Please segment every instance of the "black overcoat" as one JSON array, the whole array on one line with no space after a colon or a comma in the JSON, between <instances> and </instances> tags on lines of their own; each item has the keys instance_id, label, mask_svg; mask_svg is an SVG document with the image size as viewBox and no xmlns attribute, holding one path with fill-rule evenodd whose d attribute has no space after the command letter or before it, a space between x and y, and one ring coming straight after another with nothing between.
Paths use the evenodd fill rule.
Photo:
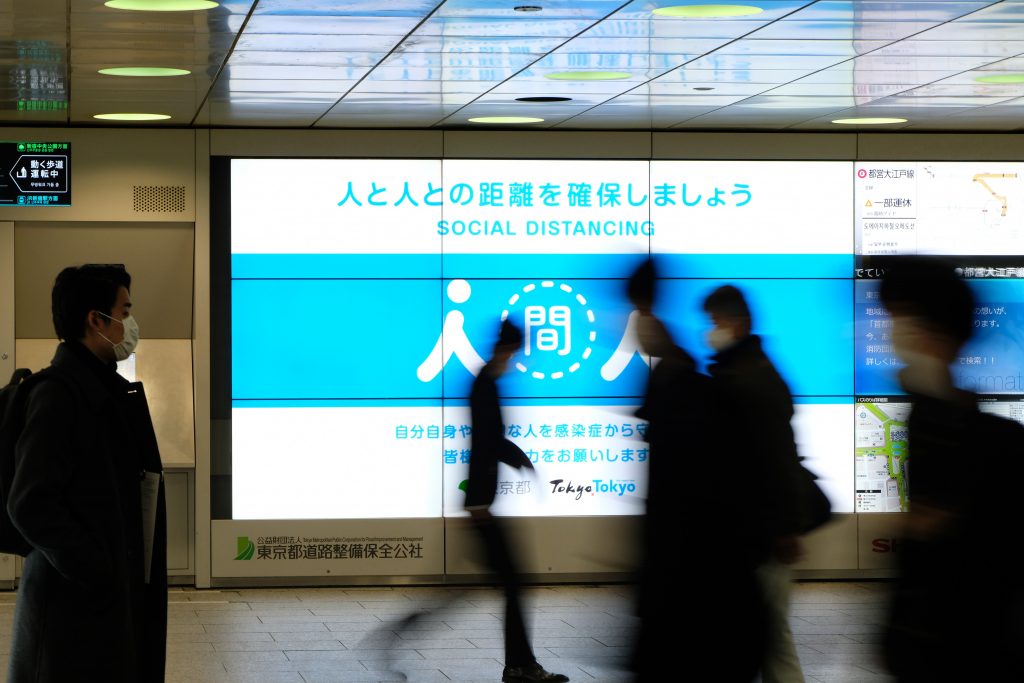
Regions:
<instances>
[{"instance_id":1,"label":"black overcoat","mask_svg":"<svg viewBox=\"0 0 1024 683\"><path fill-rule=\"evenodd\" d=\"M162 474L162 466L142 385L122 379L113 364L104 363L81 344L62 342L48 372L56 375L30 385L25 425L15 450L15 473L7 506L12 520L33 548L25 559L17 596L8 675L9 683L86 681L149 683L164 680L167 617L166 518L162 477L159 488L150 580L145 584L141 481L144 470Z\"/></svg>"},{"instance_id":2,"label":"black overcoat","mask_svg":"<svg viewBox=\"0 0 1024 683\"><path fill-rule=\"evenodd\" d=\"M652 366L643 404L636 415L648 421L648 487L637 586L637 611L640 621L631 662L638 683L664 679L664 672L686 660L687 680L723 683L749 683L758 672L765 639L765 614L752 563L744 552L741 526L746 520L732 492L735 465L719 454L724 435L716 429L711 399L711 378L697 371L693 357L676 345ZM701 625L683 639L663 625L685 618Z\"/></svg>"},{"instance_id":3,"label":"black overcoat","mask_svg":"<svg viewBox=\"0 0 1024 683\"><path fill-rule=\"evenodd\" d=\"M488 363L480 372L473 383L470 396L470 407L472 428L471 443L471 452L465 502L466 508L488 508L494 502L498 481L498 463L502 462L517 469L530 464L528 456L513 442L505 436L505 429L502 416L497 382Z\"/></svg>"},{"instance_id":4,"label":"black overcoat","mask_svg":"<svg viewBox=\"0 0 1024 683\"><path fill-rule=\"evenodd\" d=\"M749 552L751 561L764 562L772 556L775 541L784 537L800 534L804 518L804 489L800 476L800 459L791 422L794 416L793 399L788 386L764 351L759 335L750 334L732 346L714 355L707 369L711 377L711 406L717 441L716 457L733 469L728 480L729 496L734 502L732 512L741 531L741 541Z\"/></svg>"}]
</instances>

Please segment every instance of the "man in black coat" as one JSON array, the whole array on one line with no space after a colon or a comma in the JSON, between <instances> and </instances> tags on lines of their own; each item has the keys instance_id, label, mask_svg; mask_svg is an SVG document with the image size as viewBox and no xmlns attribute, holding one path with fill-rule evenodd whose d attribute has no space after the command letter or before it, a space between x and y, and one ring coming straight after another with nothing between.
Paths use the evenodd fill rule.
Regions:
<instances>
[{"instance_id":1,"label":"man in black coat","mask_svg":"<svg viewBox=\"0 0 1024 683\"><path fill-rule=\"evenodd\" d=\"M792 565L804 554L800 537L806 520L805 490L801 480L800 460L791 424L794 413L791 391L764 351L759 335L754 334L750 309L742 292L730 284L715 289L705 300L703 307L714 326L707 339L716 352L709 367L714 425L719 445L716 459L728 464L733 475L728 482L728 493L741 535L737 540L745 562L754 564L766 608L767 638L761 672L763 683L800 683L804 680L788 620Z\"/></svg>"},{"instance_id":2,"label":"man in black coat","mask_svg":"<svg viewBox=\"0 0 1024 683\"><path fill-rule=\"evenodd\" d=\"M975 300L968 286L947 262L931 257L904 256L888 262L880 290L880 300L892 317L892 341L895 353L905 364L898 377L912 404L908 425L911 448L908 459L909 509L904 515L897 562L898 574L893 588L882 648L888 667L900 683L1024 680L1024 591L1021 587L1014 539L1019 535L1021 518L1019 494L1024 446L1024 429L1018 423L978 411L978 396L955 386L950 368L973 333Z\"/></svg>"},{"instance_id":3,"label":"man in black coat","mask_svg":"<svg viewBox=\"0 0 1024 683\"><path fill-rule=\"evenodd\" d=\"M472 435L468 483L466 489L465 507L469 512L483 548L489 569L497 575L505 591L505 665L502 678L503 683L563 683L569 680L566 676L549 672L542 668L535 658L527 633L520 600L520 584L519 572L506 530L499 518L491 514L490 507L494 502L498 481L498 463L502 462L512 467L533 469L533 464L523 451L506 437L501 413L497 380L507 370L510 359L522 346L522 332L510 321L504 320L492 356L474 380L470 396Z\"/></svg>"},{"instance_id":4,"label":"man in black coat","mask_svg":"<svg viewBox=\"0 0 1024 683\"><path fill-rule=\"evenodd\" d=\"M698 371L695 359L674 340L666 326L654 313L658 280L654 261L648 260L633 273L627 284L627 297L639 312L637 330L640 349L651 358L651 369L643 403L636 415L649 423L646 438L649 444L648 481L637 582L637 613L640 623L630 664L636 683L666 679L685 661L683 674L690 680L749 683L759 670L764 643L764 611L752 564L737 556L737 529L730 505L723 506L719 486L678 487L691 477L696 462L711 457L715 441L709 423L709 378ZM676 622L685 615L702 626L683 638L665 625ZM684 509L716 510L715 514L695 519L687 517ZM685 509L680 496L686 496Z\"/></svg>"},{"instance_id":5,"label":"man in black coat","mask_svg":"<svg viewBox=\"0 0 1024 683\"><path fill-rule=\"evenodd\" d=\"M128 358L138 340L138 329L131 314L130 275L119 266L84 266L61 271L52 292L52 314L57 335L62 341L49 368L25 382L25 422L15 449L15 469L7 506L12 521L33 549L26 556L18 591L8 675L9 683L88 681L154 683L164 680L167 611L166 530L162 467L142 384L128 382L117 373L116 361Z\"/></svg>"}]
</instances>

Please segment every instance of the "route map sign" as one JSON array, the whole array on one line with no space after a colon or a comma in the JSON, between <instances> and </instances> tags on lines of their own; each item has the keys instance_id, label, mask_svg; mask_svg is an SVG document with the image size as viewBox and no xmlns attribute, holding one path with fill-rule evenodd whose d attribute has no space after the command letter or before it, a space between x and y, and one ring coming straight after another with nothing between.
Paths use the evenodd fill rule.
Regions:
<instances>
[{"instance_id":1,"label":"route map sign","mask_svg":"<svg viewBox=\"0 0 1024 683\"><path fill-rule=\"evenodd\" d=\"M857 254L871 256L913 253L939 255L963 254L980 255L1019 255L1024 245L1024 171L1019 162L858 162L856 166L855 197Z\"/></svg>"},{"instance_id":2,"label":"route map sign","mask_svg":"<svg viewBox=\"0 0 1024 683\"><path fill-rule=\"evenodd\" d=\"M0 142L0 206L71 206L71 147L69 142Z\"/></svg>"},{"instance_id":3,"label":"route map sign","mask_svg":"<svg viewBox=\"0 0 1024 683\"><path fill-rule=\"evenodd\" d=\"M901 401L899 397L859 398L856 408L856 424L855 428L856 450L855 472L856 490L856 512L899 512L908 510L908 422L911 404Z\"/></svg>"}]
</instances>

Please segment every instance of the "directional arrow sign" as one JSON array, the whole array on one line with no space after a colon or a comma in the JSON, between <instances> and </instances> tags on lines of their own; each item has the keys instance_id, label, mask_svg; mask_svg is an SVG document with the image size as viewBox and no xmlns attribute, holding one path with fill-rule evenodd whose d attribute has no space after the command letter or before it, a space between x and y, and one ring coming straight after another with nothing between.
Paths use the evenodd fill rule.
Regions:
<instances>
[{"instance_id":1,"label":"directional arrow sign","mask_svg":"<svg viewBox=\"0 0 1024 683\"><path fill-rule=\"evenodd\" d=\"M71 205L70 178L70 144L65 142L0 142L0 206L7 204L21 206L67 206Z\"/></svg>"},{"instance_id":2,"label":"directional arrow sign","mask_svg":"<svg viewBox=\"0 0 1024 683\"><path fill-rule=\"evenodd\" d=\"M15 184L22 193L58 193L62 194L68 192L68 155L22 155L15 162L9 173Z\"/></svg>"}]
</instances>

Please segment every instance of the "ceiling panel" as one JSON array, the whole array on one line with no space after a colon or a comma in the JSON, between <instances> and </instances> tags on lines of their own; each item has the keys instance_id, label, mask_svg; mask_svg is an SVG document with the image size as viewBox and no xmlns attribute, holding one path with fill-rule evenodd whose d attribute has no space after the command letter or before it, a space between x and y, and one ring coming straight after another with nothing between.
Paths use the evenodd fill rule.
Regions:
<instances>
[{"instance_id":1,"label":"ceiling panel","mask_svg":"<svg viewBox=\"0 0 1024 683\"><path fill-rule=\"evenodd\" d=\"M711 18L668 17L657 11L669 6L701 4L688 0L537 0L538 12L515 11L517 3L473 0L227 0L211 11L143 12L110 9L100 0L0 0L0 120L6 125L54 125L93 122L92 115L116 109L170 114L170 121L139 125L335 127L467 127L475 116L529 116L545 119L534 128L836 130L835 117L880 114L909 120L891 130L1020 130L1024 121L1024 3L1020 0L817 1L745 0L742 4L759 8L744 16ZM113 65L188 69L189 75L160 78L116 77L97 73ZM565 101L523 102L528 97L569 98Z\"/></svg>"},{"instance_id":2,"label":"ceiling panel","mask_svg":"<svg viewBox=\"0 0 1024 683\"><path fill-rule=\"evenodd\" d=\"M962 83L954 83L949 79L935 84L923 86L905 91L904 95L914 97L918 96L927 97L939 96L968 97L973 96L994 98L1019 97L1024 96L1024 83L1017 84L997 85Z\"/></svg>"},{"instance_id":3,"label":"ceiling panel","mask_svg":"<svg viewBox=\"0 0 1024 683\"><path fill-rule=\"evenodd\" d=\"M912 39L888 44L872 52L877 56L983 56L995 59L1010 57L1024 53L1024 40L994 41L933 39L933 32L929 31L916 36Z\"/></svg>"},{"instance_id":4,"label":"ceiling panel","mask_svg":"<svg viewBox=\"0 0 1024 683\"><path fill-rule=\"evenodd\" d=\"M821 40L811 39L784 40L761 39L755 34L755 38L738 40L719 47L717 54L734 55L750 55L756 57L772 55L797 56L805 55L818 56L853 57L881 49L891 44L889 41L877 41L846 39Z\"/></svg>"},{"instance_id":5,"label":"ceiling panel","mask_svg":"<svg viewBox=\"0 0 1024 683\"><path fill-rule=\"evenodd\" d=\"M275 14L261 13L258 8L244 29L248 35L270 34L301 35L355 35L386 36L403 35L411 30L418 22L418 18L400 15L396 16L361 16L357 15L339 16L317 16L303 13L297 16L283 13Z\"/></svg>"},{"instance_id":6,"label":"ceiling panel","mask_svg":"<svg viewBox=\"0 0 1024 683\"><path fill-rule=\"evenodd\" d=\"M524 13L524 18L515 20L515 18L503 19L488 17L444 17L434 16L422 24L417 30L417 35L445 37L451 36L460 37L502 36L517 37L560 37L563 41L589 27L595 20L578 18L570 19L558 19L534 18Z\"/></svg>"},{"instance_id":7,"label":"ceiling panel","mask_svg":"<svg viewBox=\"0 0 1024 683\"><path fill-rule=\"evenodd\" d=\"M386 54L402 39L402 35L364 35L342 34L329 35L316 33L308 34L256 34L244 31L238 39L234 51L250 51L347 52L361 53L365 52Z\"/></svg>"}]
</instances>

